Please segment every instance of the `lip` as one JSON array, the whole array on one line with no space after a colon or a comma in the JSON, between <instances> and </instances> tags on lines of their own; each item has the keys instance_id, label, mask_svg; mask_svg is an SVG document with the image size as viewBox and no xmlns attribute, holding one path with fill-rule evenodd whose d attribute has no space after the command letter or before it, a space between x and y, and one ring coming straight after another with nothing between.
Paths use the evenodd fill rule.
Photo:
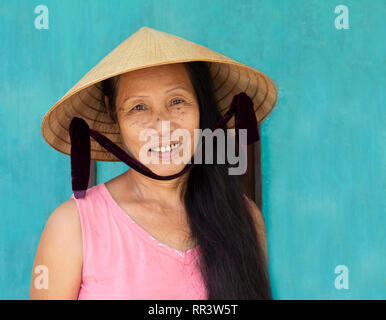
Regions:
<instances>
[{"instance_id":1,"label":"lip","mask_svg":"<svg viewBox=\"0 0 386 320\"><path fill-rule=\"evenodd\" d=\"M172 158L180 151L182 146L182 142L179 142L179 144L175 149L168 151L163 152L159 151L153 151L149 149L149 152L153 155L157 157L161 160L167 160ZM171 144L166 144L166 146L170 145ZM158 145L154 146L157 147L158 147ZM176 144L178 142L177 140ZM162 161L161 162L162 165Z\"/></svg>"},{"instance_id":2,"label":"lip","mask_svg":"<svg viewBox=\"0 0 386 320\"><path fill-rule=\"evenodd\" d=\"M151 149L159 147L159 148L164 147L170 146L172 144L181 143L181 141L175 140L177 141L172 141L168 140L170 141L166 141L155 143L151 145L150 146L148 150L148 151L152 152L156 152L157 151L152 151Z\"/></svg>"}]
</instances>

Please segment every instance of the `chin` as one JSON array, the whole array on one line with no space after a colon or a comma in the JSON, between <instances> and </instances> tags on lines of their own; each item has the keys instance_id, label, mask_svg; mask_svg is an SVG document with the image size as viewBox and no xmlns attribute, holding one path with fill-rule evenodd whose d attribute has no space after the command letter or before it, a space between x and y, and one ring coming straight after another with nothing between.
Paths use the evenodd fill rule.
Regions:
<instances>
[{"instance_id":1,"label":"chin","mask_svg":"<svg viewBox=\"0 0 386 320\"><path fill-rule=\"evenodd\" d=\"M157 165L153 164L154 165L148 165L148 167L151 171L160 176L168 176L172 175L177 174L183 170L185 168L186 164L182 164L178 165L174 164L161 164Z\"/></svg>"},{"instance_id":2,"label":"chin","mask_svg":"<svg viewBox=\"0 0 386 320\"><path fill-rule=\"evenodd\" d=\"M160 176L168 176L172 175L177 174L183 170L191 158L191 151L185 151L185 156L182 148L176 148L176 150L171 150L153 151L149 150L146 155L147 158L145 162L141 161L142 165L143 164L154 173Z\"/></svg>"}]
</instances>

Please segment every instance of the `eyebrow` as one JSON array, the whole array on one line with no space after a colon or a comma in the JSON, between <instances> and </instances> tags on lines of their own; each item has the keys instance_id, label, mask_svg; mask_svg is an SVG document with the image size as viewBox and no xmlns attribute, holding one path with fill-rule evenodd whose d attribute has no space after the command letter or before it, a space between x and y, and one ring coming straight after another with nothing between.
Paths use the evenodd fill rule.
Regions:
<instances>
[{"instance_id":1,"label":"eyebrow","mask_svg":"<svg viewBox=\"0 0 386 320\"><path fill-rule=\"evenodd\" d=\"M122 104L123 103L132 98L138 97L141 98L148 97L150 96L140 95L131 95L127 97L123 100ZM174 90L178 89L182 89L186 91L190 91L181 85L180 85L178 86L177 86L173 88L166 90L165 93L167 93Z\"/></svg>"}]
</instances>

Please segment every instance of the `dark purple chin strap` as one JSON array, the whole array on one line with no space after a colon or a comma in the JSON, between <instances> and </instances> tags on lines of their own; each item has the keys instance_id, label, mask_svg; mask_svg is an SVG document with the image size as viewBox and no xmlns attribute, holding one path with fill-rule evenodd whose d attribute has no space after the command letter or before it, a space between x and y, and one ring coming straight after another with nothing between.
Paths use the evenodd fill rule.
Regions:
<instances>
[{"instance_id":1,"label":"dark purple chin strap","mask_svg":"<svg viewBox=\"0 0 386 320\"><path fill-rule=\"evenodd\" d=\"M183 170L176 174L168 176L160 176L154 173L140 162L126 153L126 152L102 134L94 130L90 129L86 121L81 118L73 117L69 127L69 131L71 143L71 166L72 188L75 198L84 198L88 185L90 170L90 137L97 141L101 146L110 152L119 159L138 172L148 177L159 180L172 180L184 174L194 166L193 160L195 155L192 156L190 163L185 166ZM235 123L236 137L238 141L239 129L247 129L247 145L260 140L256 117L252 100L246 93L242 92L233 97L231 104L227 112L219 120L212 129L212 132L218 128L223 128L233 115L235 115ZM204 145L205 141L202 141L200 148Z\"/></svg>"}]
</instances>

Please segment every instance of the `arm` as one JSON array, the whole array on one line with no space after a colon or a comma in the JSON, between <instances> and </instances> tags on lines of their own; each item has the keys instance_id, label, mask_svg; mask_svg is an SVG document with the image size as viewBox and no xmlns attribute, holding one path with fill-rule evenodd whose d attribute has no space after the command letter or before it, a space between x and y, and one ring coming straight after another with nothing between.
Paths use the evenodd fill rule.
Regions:
<instances>
[{"instance_id":1,"label":"arm","mask_svg":"<svg viewBox=\"0 0 386 320\"><path fill-rule=\"evenodd\" d=\"M264 219L260 210L254 201L253 201L246 196L245 197L248 201L249 207L251 211L252 216L254 220L258 237L259 242L262 246L263 251L266 259L268 262L268 252L267 245L266 232Z\"/></svg>"},{"instance_id":2,"label":"arm","mask_svg":"<svg viewBox=\"0 0 386 320\"><path fill-rule=\"evenodd\" d=\"M70 199L56 208L49 218L42 233L38 247L32 271L30 290L30 299L43 299L58 300L77 299L81 281L82 259L82 234L79 216L77 210L76 204L74 199ZM47 283L49 288L41 288L42 283ZM48 281L41 281L45 274ZM36 274L36 270L40 270Z\"/></svg>"}]
</instances>

